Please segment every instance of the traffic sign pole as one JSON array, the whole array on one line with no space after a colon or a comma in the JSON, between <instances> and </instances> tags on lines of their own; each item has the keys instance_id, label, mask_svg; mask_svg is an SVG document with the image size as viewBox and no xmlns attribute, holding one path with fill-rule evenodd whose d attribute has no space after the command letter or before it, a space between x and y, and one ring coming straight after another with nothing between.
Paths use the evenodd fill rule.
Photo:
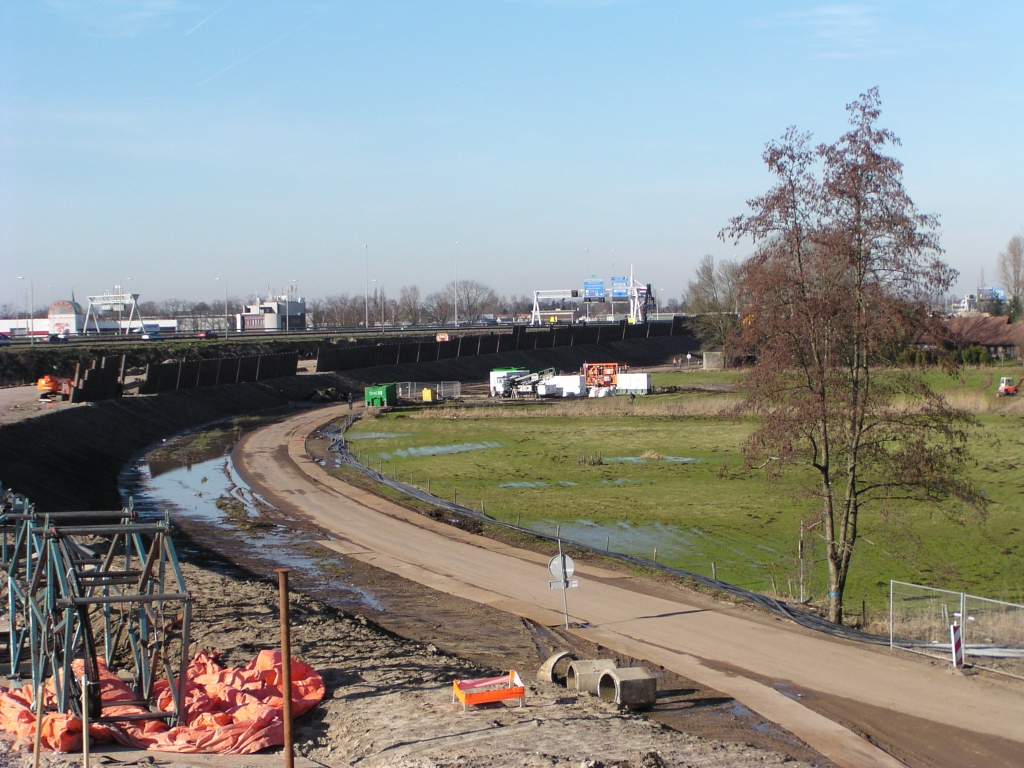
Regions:
<instances>
[{"instance_id":1,"label":"traffic sign pole","mask_svg":"<svg viewBox=\"0 0 1024 768\"><path fill-rule=\"evenodd\" d=\"M563 600L565 624L565 628L569 629L569 618L567 604L567 598L568 584L565 583L562 590L563 594ZM562 551L562 544L560 539L558 540L559 556L563 574L563 578L567 583L568 575L566 567L565 557Z\"/></svg>"}]
</instances>

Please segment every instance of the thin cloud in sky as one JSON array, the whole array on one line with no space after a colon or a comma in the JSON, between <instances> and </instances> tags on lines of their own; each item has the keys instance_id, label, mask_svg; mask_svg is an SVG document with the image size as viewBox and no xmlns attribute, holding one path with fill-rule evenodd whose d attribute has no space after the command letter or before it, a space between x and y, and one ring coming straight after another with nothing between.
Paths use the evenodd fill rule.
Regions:
<instances>
[{"instance_id":1,"label":"thin cloud in sky","mask_svg":"<svg viewBox=\"0 0 1024 768\"><path fill-rule=\"evenodd\" d=\"M309 24L311 22L307 21L297 27L281 35L249 54L241 58L236 61L197 83L196 88L200 87L225 73L278 43L287 37L297 32Z\"/></svg>"},{"instance_id":2,"label":"thin cloud in sky","mask_svg":"<svg viewBox=\"0 0 1024 768\"><path fill-rule=\"evenodd\" d=\"M860 3L819 5L800 11L792 11L756 21L752 26L794 29L800 31L803 44L815 52L815 58L845 58L896 57L913 53L919 42L918 36L908 30L895 30L893 21L886 17L875 5Z\"/></svg>"},{"instance_id":3,"label":"thin cloud in sky","mask_svg":"<svg viewBox=\"0 0 1024 768\"><path fill-rule=\"evenodd\" d=\"M213 18L214 17L230 4L230 0L229 0L200 21L184 33L186 37L191 34Z\"/></svg>"},{"instance_id":4,"label":"thin cloud in sky","mask_svg":"<svg viewBox=\"0 0 1024 768\"><path fill-rule=\"evenodd\" d=\"M133 37L172 23L172 18L182 10L182 0L45 0L45 5L67 23L80 27L89 35L114 38Z\"/></svg>"}]
</instances>

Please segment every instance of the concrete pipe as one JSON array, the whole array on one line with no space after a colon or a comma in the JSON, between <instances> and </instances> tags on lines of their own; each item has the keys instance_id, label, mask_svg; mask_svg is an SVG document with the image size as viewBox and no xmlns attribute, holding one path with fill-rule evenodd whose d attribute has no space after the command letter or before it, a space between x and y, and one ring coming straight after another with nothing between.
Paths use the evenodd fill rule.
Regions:
<instances>
[{"instance_id":1,"label":"concrete pipe","mask_svg":"<svg viewBox=\"0 0 1024 768\"><path fill-rule=\"evenodd\" d=\"M576 659L575 655L568 651L559 651L548 658L540 667L537 674L537 679L544 682L555 683L562 685L566 685L566 671L568 664L562 664L562 662L570 662Z\"/></svg>"},{"instance_id":2,"label":"concrete pipe","mask_svg":"<svg viewBox=\"0 0 1024 768\"><path fill-rule=\"evenodd\" d=\"M578 660L570 663L566 677L566 688L587 692L595 696L598 692L598 686L601 676L605 671L615 669L615 662L611 659L598 659L596 660Z\"/></svg>"},{"instance_id":3,"label":"concrete pipe","mask_svg":"<svg viewBox=\"0 0 1024 768\"><path fill-rule=\"evenodd\" d=\"M655 677L643 667L617 668L602 673L598 685L598 694L602 699L633 710L647 709L655 703L657 686Z\"/></svg>"}]
</instances>

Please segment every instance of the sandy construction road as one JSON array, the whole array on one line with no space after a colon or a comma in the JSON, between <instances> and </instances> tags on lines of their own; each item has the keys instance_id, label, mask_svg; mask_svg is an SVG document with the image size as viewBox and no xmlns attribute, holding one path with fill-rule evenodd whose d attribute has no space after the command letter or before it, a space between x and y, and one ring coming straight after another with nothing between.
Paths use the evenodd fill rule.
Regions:
<instances>
[{"instance_id":1,"label":"sandy construction road","mask_svg":"<svg viewBox=\"0 0 1024 768\"><path fill-rule=\"evenodd\" d=\"M576 631L585 639L658 664L730 695L769 720L779 724L840 765L855 768L903 764L867 740L801 703L801 697L838 697L873 714L860 722L855 714L844 717L855 730L871 735L873 721L890 729L905 721L907 727L939 740L952 733L982 765L1024 765L1024 688L977 676L967 677L912 659L816 635L784 623L746 617L729 608L711 608L680 590L646 588L625 574L584 565L579 569L580 587L569 594L572 618L589 626ZM332 478L305 455L304 438L313 428L348 409L334 407L297 415L253 433L235 449L235 461L262 493L277 498L339 538L327 544L346 557L356 558L419 583L551 625L561 624L561 594L548 588L545 557L473 535L430 520ZM966 765L962 756L926 764Z\"/></svg>"}]
</instances>

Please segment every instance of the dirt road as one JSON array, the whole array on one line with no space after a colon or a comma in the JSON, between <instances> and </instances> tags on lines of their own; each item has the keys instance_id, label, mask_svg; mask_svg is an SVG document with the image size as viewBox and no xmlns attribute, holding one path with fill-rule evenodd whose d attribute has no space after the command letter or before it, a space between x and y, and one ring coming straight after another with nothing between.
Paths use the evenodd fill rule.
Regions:
<instances>
[{"instance_id":1,"label":"dirt road","mask_svg":"<svg viewBox=\"0 0 1024 768\"><path fill-rule=\"evenodd\" d=\"M938 666L811 634L781 622L753 620L728 609L710 609L681 591L648 588L622 573L584 566L579 570L580 586L569 595L573 620L588 625L575 631L588 640L658 664L725 693L782 726L843 767L895 766L901 763L864 738L801 703L812 698L846 702L843 719L855 730L874 736L875 729L888 734L890 751L900 755L899 725L905 725L907 745L914 742L913 730L933 741L953 733L963 753L926 764L965 765L964 756L976 758L976 765L1019 765L1024 754L1024 688L980 677L957 676ZM561 596L547 587L546 558L435 522L333 479L305 455L304 438L314 427L346 409L330 408L292 417L252 434L235 450L235 460L263 493L282 500L339 538L326 544L340 553L437 589L552 625L561 624Z\"/></svg>"}]
</instances>

